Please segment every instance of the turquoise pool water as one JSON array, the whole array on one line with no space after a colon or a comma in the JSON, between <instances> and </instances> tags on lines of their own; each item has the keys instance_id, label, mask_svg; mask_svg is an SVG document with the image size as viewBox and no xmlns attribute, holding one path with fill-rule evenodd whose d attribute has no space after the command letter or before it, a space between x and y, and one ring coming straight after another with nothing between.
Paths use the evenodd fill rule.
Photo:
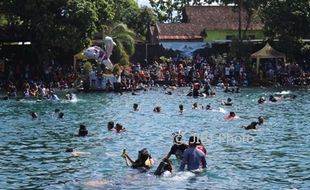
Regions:
<instances>
[{"instance_id":1,"label":"turquoise pool water","mask_svg":"<svg viewBox=\"0 0 310 190\"><path fill-rule=\"evenodd\" d=\"M310 189L310 137L309 133L310 99L309 90L292 90L288 93L297 95L296 100L287 100L276 103L266 103L260 106L256 103L259 96L280 92L287 89L266 89L254 88L242 89L240 94L227 94L218 89L218 96L211 98L200 98L196 99L185 96L189 88L178 88L171 96L165 94L162 88L139 92L135 97L129 93L121 96L115 94L93 93L86 94L82 93L77 94L77 101L39 102L29 100L17 102L13 101L0 101L0 129L2 137L0 139L0 189ZM172 177L162 178L157 178L149 173L140 173L127 167L121 157L122 149L126 148L128 152L133 158L137 158L137 152L144 147L149 149L157 164L168 152L172 144L172 133L181 130L183 134L183 141L187 142L190 135L195 134L199 135L208 150L207 160L208 170L198 175L187 172L176 172L180 163L172 156L175 172ZM259 115L266 116L266 123L258 130L247 131L240 127L256 120ZM122 134L107 131L106 124L111 120L122 124L129 130ZM192 110L191 105L196 102L204 105L211 103L214 110L210 111L202 110ZM76 137L80 124L85 124L89 131L89 136L85 138ZM79 151L90 153L77 157L73 156L64 150L70 146ZM66 114L63 120L52 117L54 108L58 108ZM225 121L224 117L230 111L235 111L239 118L234 121ZM231 107L222 107L220 101L230 96L235 104ZM140 112L131 112L133 103L139 103ZM159 104L162 108L162 113L153 113L152 108ZM182 115L178 113L178 104L184 104L185 111ZM33 121L30 115L31 111L36 111L40 117Z\"/></svg>"}]
</instances>

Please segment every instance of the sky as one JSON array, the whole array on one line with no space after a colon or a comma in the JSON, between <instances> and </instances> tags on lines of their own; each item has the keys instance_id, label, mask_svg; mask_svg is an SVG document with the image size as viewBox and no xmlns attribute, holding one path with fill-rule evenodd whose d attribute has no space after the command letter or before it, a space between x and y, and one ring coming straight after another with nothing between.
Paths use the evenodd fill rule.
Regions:
<instances>
[{"instance_id":1,"label":"sky","mask_svg":"<svg viewBox=\"0 0 310 190\"><path fill-rule=\"evenodd\" d=\"M150 6L149 1L150 0L137 0L138 4L141 5L145 5Z\"/></svg>"}]
</instances>

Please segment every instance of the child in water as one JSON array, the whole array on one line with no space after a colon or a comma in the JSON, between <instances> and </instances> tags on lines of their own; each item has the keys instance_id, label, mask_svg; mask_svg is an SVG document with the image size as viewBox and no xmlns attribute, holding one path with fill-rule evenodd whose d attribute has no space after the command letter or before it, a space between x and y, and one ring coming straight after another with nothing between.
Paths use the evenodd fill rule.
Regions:
<instances>
[{"instance_id":1,"label":"child in water","mask_svg":"<svg viewBox=\"0 0 310 190\"><path fill-rule=\"evenodd\" d=\"M160 163L155 172L154 171L154 175L159 176L168 177L166 176L171 176L172 172L172 163L169 159L165 158L160 162Z\"/></svg>"}]
</instances>

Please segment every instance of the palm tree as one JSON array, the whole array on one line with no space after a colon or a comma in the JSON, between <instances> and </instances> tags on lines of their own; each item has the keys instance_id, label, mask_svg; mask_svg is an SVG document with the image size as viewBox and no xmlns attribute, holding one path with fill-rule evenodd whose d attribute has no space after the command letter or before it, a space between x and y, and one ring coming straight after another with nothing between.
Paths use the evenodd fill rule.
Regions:
<instances>
[{"instance_id":1,"label":"palm tree","mask_svg":"<svg viewBox=\"0 0 310 190\"><path fill-rule=\"evenodd\" d=\"M114 48L111 58L114 63L119 63L122 65L128 65L129 63L129 57L133 55L135 51L135 33L127 27L128 26L122 23L121 23L111 27L107 27L107 26L103 27L103 39L107 36L111 36L117 45Z\"/></svg>"}]
</instances>

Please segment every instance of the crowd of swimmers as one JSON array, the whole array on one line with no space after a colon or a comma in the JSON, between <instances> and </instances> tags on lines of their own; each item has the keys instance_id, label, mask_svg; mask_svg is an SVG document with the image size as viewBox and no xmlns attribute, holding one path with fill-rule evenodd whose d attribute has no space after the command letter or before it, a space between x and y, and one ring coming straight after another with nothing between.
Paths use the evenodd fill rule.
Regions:
<instances>
[{"instance_id":1,"label":"crowd of swimmers","mask_svg":"<svg viewBox=\"0 0 310 190\"><path fill-rule=\"evenodd\" d=\"M179 171L187 170L195 173L203 171L206 166L206 159L207 151L202 142L197 136L190 136L188 143L182 142L182 135L180 131L173 134L173 144L166 156L163 157L155 170L153 174L157 176L170 176L172 173L174 168L170 159L171 155L175 155L176 159L180 160L178 168ZM155 163L151 155L147 149L145 148L139 151L137 159L133 159L124 148L122 156L125 160L127 165L134 169L137 169L142 172L149 172L152 167ZM107 124L108 131L119 133L125 132L128 130L121 124L110 120ZM263 116L259 116L257 120L252 122L246 126L241 126L246 130L255 130L264 125L265 119ZM297 95L279 95L275 94L270 96L269 100L271 103L286 99L295 99ZM212 110L211 104L201 105L196 102L190 107L194 110ZM77 136L80 137L86 137L88 133L87 127L81 123ZM235 112L231 111L228 115L224 116L225 121L232 121L238 118ZM221 105L231 107L233 106L233 101L230 97L221 101ZM88 153L77 151L69 147L65 151L77 156L79 156ZM64 113L57 109L55 109L53 115L60 119L64 118ZM262 96L257 100L258 104L262 104L266 102L266 98ZM139 104L134 103L132 107L134 112L139 112ZM152 112L161 113L161 106L155 106ZM184 109L184 104L179 104L179 113L183 115ZM31 115L33 119L38 118L38 114L32 111ZM239 90L233 92L240 91Z\"/></svg>"}]
</instances>

